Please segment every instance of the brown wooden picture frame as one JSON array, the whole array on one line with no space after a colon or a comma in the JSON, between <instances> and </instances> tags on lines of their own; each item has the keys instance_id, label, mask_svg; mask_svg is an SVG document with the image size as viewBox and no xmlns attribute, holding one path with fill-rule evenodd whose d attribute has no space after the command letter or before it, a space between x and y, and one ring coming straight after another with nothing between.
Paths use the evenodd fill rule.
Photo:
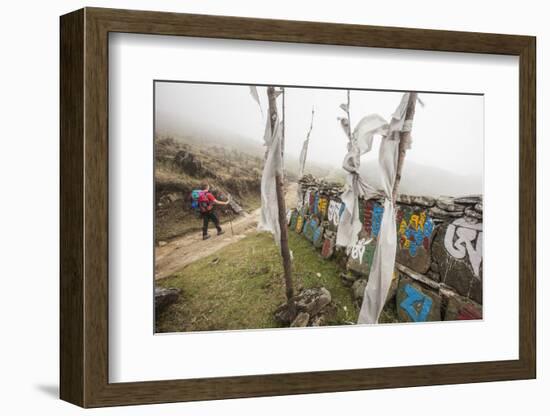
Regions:
<instances>
[{"instance_id":1,"label":"brown wooden picture frame","mask_svg":"<svg viewBox=\"0 0 550 416\"><path fill-rule=\"evenodd\" d=\"M85 407L92 407L327 392L536 378L536 76L536 38L528 36L459 32L216 16L92 8L86 8L62 16L60 20L60 189L60 395L63 400ZM519 141L520 179L519 184L521 226L519 230L519 359L515 360L348 370L124 383L109 383L108 374L108 110L108 36L110 32L305 43L489 54L513 55L519 57Z\"/></svg>"}]
</instances>

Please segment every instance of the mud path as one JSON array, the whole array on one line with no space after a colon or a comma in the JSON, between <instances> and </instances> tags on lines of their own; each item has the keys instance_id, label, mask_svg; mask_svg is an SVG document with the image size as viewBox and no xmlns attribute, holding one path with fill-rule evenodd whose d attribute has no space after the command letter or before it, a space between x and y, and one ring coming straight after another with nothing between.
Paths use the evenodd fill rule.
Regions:
<instances>
[{"instance_id":1,"label":"mud path","mask_svg":"<svg viewBox=\"0 0 550 416\"><path fill-rule=\"evenodd\" d=\"M155 280L165 278L182 269L191 263L216 252L226 246L234 243L240 240L250 233L255 232L260 216L260 209L256 209L251 213L246 213L240 216L236 216L232 224L228 222L222 225L225 232L222 236L217 236L215 230L211 224L210 228L211 238L203 241L201 232L197 232L180 237L169 242L165 246L155 248ZM294 207L296 202L297 184L293 182L287 186L285 197L287 208Z\"/></svg>"}]
</instances>

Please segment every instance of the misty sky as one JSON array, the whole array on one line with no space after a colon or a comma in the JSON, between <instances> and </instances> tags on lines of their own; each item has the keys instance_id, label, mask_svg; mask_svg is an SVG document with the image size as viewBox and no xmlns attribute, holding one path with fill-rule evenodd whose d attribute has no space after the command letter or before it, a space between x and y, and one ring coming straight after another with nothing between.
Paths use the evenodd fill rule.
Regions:
<instances>
[{"instance_id":1,"label":"misty sky","mask_svg":"<svg viewBox=\"0 0 550 416\"><path fill-rule=\"evenodd\" d=\"M266 87L258 87L263 109L263 115L251 95L247 86L178 83L174 82L156 82L156 134L181 136L193 132L222 134L226 132L262 143L267 105ZM425 107L417 106L412 134L413 144L406 157L408 161L449 171L458 175L478 178L481 184L483 164L483 96L421 93L419 97L425 103ZM346 153L347 140L336 118L345 114L338 106L346 101L346 91L287 87L285 91L285 150L287 155L298 157L310 123L312 106L315 106L315 119L308 152L308 161L315 161L339 168ZM351 120L353 127L365 114L378 113L388 121L401 100L402 92L351 91ZM363 161L377 158L379 140L375 140L373 151L361 157Z\"/></svg>"}]
</instances>

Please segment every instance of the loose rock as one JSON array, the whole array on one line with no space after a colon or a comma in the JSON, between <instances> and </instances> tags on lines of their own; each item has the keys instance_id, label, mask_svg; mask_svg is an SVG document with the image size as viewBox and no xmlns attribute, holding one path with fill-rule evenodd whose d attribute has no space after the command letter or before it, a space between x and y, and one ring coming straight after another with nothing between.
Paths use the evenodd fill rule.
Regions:
<instances>
[{"instance_id":1,"label":"loose rock","mask_svg":"<svg viewBox=\"0 0 550 416\"><path fill-rule=\"evenodd\" d=\"M314 288L306 289L299 294L296 298L296 307L299 312L307 312L311 316L318 314L321 310L331 302L331 294L326 288L322 287L320 288Z\"/></svg>"},{"instance_id":2,"label":"loose rock","mask_svg":"<svg viewBox=\"0 0 550 416\"><path fill-rule=\"evenodd\" d=\"M458 218L463 216L463 211L451 212L453 211L447 211L436 206L437 207L432 207L429 211L429 215L435 218L445 219L454 218Z\"/></svg>"},{"instance_id":3,"label":"loose rock","mask_svg":"<svg viewBox=\"0 0 550 416\"><path fill-rule=\"evenodd\" d=\"M313 317L321 312L332 301L330 292L325 287L311 288L302 290L293 299L297 315L292 317L286 302L277 308L274 314L276 320L281 323L285 324L289 324L295 320L301 313L307 313L308 317Z\"/></svg>"},{"instance_id":4,"label":"loose rock","mask_svg":"<svg viewBox=\"0 0 550 416\"><path fill-rule=\"evenodd\" d=\"M155 287L155 309L156 313L157 313L163 310L168 306L176 302L179 298L181 290L176 288L167 288Z\"/></svg>"},{"instance_id":5,"label":"loose rock","mask_svg":"<svg viewBox=\"0 0 550 416\"><path fill-rule=\"evenodd\" d=\"M454 203L458 204L469 205L473 205L481 202L483 200L482 199L481 195L473 195L469 196L459 197L454 199Z\"/></svg>"},{"instance_id":6,"label":"loose rock","mask_svg":"<svg viewBox=\"0 0 550 416\"><path fill-rule=\"evenodd\" d=\"M462 205L455 203L456 200L452 198L444 197L440 197L436 202L436 206L442 210L449 212L456 212L461 213L464 211L465 207Z\"/></svg>"},{"instance_id":7,"label":"loose rock","mask_svg":"<svg viewBox=\"0 0 550 416\"><path fill-rule=\"evenodd\" d=\"M310 315L306 312L300 312L293 321L290 326L293 327L306 327L309 321Z\"/></svg>"},{"instance_id":8,"label":"loose rock","mask_svg":"<svg viewBox=\"0 0 550 416\"><path fill-rule=\"evenodd\" d=\"M340 276L344 285L348 287L351 287L355 281L359 278L357 275L350 273L341 273Z\"/></svg>"},{"instance_id":9,"label":"loose rock","mask_svg":"<svg viewBox=\"0 0 550 416\"><path fill-rule=\"evenodd\" d=\"M324 325L326 320L324 315L322 314L320 314L312 318L310 322L311 326L322 326Z\"/></svg>"},{"instance_id":10,"label":"loose rock","mask_svg":"<svg viewBox=\"0 0 550 416\"><path fill-rule=\"evenodd\" d=\"M483 215L474 209L470 208L466 208L464 214L468 217L474 218L482 221Z\"/></svg>"},{"instance_id":11,"label":"loose rock","mask_svg":"<svg viewBox=\"0 0 550 416\"><path fill-rule=\"evenodd\" d=\"M410 205L416 205L426 207L433 207L436 202L434 198L428 196L424 196L406 195L400 194L397 199L397 202L400 203Z\"/></svg>"},{"instance_id":12,"label":"loose rock","mask_svg":"<svg viewBox=\"0 0 550 416\"><path fill-rule=\"evenodd\" d=\"M367 280L365 279L360 279L354 282L352 286L352 292L354 300L360 305L362 304L365 289L367 284Z\"/></svg>"}]
</instances>

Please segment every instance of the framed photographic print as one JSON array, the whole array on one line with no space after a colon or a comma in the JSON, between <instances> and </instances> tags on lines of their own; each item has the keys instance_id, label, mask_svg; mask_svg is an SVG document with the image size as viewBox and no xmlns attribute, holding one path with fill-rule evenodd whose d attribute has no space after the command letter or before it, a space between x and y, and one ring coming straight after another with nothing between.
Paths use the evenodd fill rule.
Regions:
<instances>
[{"instance_id":1,"label":"framed photographic print","mask_svg":"<svg viewBox=\"0 0 550 416\"><path fill-rule=\"evenodd\" d=\"M61 17L61 399L86 407L199 400L535 378L536 374L535 291L535 159L535 37L88 8Z\"/></svg>"}]
</instances>

